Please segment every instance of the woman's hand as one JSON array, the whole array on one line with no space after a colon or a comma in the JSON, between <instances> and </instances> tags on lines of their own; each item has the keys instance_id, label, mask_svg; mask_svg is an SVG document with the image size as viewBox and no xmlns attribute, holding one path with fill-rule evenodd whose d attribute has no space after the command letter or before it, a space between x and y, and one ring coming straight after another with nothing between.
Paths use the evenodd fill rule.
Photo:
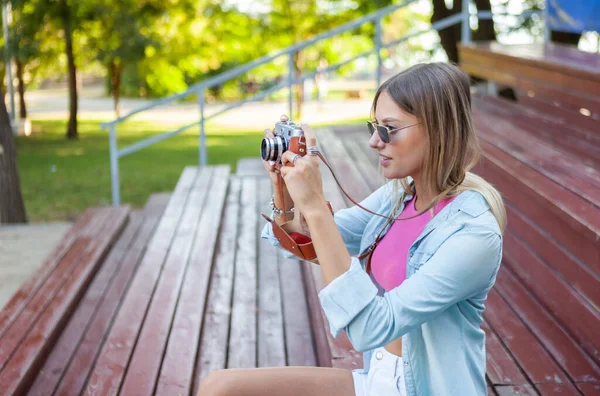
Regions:
<instances>
[{"instance_id":1,"label":"woman's hand","mask_svg":"<svg viewBox=\"0 0 600 396\"><path fill-rule=\"evenodd\" d=\"M318 156L308 154L303 157L298 157L294 164L292 161L297 154L287 150L282 156L282 166L280 171L296 209L306 215L317 209L322 209L324 204L326 203L324 195L321 174L319 168L319 160ZM306 139L307 147L316 146L317 142L312 129L306 124L301 126Z\"/></svg>"},{"instance_id":2,"label":"woman's hand","mask_svg":"<svg viewBox=\"0 0 600 396\"><path fill-rule=\"evenodd\" d=\"M279 171L275 166L276 165L275 161L267 161L263 160L263 165L273 183L277 183L277 178ZM264 133L264 137L267 138L273 138L274 136L273 132L269 129L265 129Z\"/></svg>"}]
</instances>

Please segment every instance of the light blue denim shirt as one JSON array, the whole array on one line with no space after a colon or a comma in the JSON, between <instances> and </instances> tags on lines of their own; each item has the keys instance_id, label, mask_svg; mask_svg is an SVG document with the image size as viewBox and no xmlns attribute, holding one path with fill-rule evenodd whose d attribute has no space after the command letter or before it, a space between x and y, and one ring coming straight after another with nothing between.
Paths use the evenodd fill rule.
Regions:
<instances>
[{"instance_id":1,"label":"light blue denim shirt","mask_svg":"<svg viewBox=\"0 0 600 396\"><path fill-rule=\"evenodd\" d=\"M483 196L478 192L470 190L462 193L431 220L408 251L406 281L389 292L384 292L364 270L366 262L352 257L349 270L334 280L319 292L319 298L334 338L344 329L355 350L363 353L364 372L368 371L373 350L401 337L406 387L408 396L437 395L487 395L487 388L485 378L485 333L480 328L486 298L495 281L502 257L502 235L497 222ZM361 255L373 242L386 221L355 206L335 212L335 221L351 256ZM361 205L382 214L390 215L394 207L392 185L391 181L365 199ZM260 235L276 246L281 247L272 232L272 226L267 224ZM286 251L285 257L296 257ZM407 194L404 203L413 197Z\"/></svg>"}]
</instances>

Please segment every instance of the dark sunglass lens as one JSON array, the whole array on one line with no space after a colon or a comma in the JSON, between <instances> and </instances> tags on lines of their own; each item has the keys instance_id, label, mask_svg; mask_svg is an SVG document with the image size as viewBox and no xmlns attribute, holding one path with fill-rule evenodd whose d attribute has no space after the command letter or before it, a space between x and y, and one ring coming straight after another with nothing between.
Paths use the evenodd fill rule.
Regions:
<instances>
[{"instance_id":1,"label":"dark sunglass lens","mask_svg":"<svg viewBox=\"0 0 600 396\"><path fill-rule=\"evenodd\" d=\"M386 127L377 125L377 128L379 135L381 139L384 143L389 143L390 141L388 129Z\"/></svg>"},{"instance_id":2,"label":"dark sunglass lens","mask_svg":"<svg viewBox=\"0 0 600 396\"><path fill-rule=\"evenodd\" d=\"M369 135L372 136L374 132L374 128L372 124L369 122L367 122L368 129L369 131Z\"/></svg>"}]
</instances>

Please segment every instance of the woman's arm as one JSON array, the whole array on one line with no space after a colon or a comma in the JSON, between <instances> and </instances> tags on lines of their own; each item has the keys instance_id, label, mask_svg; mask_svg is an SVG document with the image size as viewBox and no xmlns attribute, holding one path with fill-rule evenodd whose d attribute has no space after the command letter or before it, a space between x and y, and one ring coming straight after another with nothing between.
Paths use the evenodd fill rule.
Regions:
<instances>
[{"instance_id":1,"label":"woman's arm","mask_svg":"<svg viewBox=\"0 0 600 396\"><path fill-rule=\"evenodd\" d=\"M399 286L381 296L377 296L377 289L356 258L352 258L352 262L348 271L340 274L345 265L346 256L339 259L327 254L328 259L320 257L321 267L332 281L319 294L320 301L329 322L332 335L336 337L344 329L356 351L364 351L385 345L414 329L443 312L450 306L473 296L489 288L493 285L500 264L502 252L502 241L500 235L488 229L471 229L460 231L449 238L418 271ZM327 249L324 243L318 243L318 253Z\"/></svg>"}]
</instances>

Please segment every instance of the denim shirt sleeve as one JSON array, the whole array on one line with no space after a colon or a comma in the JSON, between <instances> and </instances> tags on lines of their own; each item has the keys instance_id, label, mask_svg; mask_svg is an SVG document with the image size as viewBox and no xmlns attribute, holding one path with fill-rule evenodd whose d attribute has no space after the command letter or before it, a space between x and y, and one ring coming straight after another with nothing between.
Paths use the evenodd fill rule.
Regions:
<instances>
[{"instance_id":1,"label":"denim shirt sleeve","mask_svg":"<svg viewBox=\"0 0 600 396\"><path fill-rule=\"evenodd\" d=\"M357 206L352 207L339 210L334 214L334 219L350 255L357 255L360 253L361 241L366 225L374 215L365 211ZM390 181L363 200L360 204L372 211L377 212L380 208L383 199L389 199L391 192L391 183ZM261 238L266 239L273 245L283 250L283 255L287 258L296 258L298 257L283 249L274 235L271 224L267 222L262 231Z\"/></svg>"},{"instance_id":2,"label":"denim shirt sleeve","mask_svg":"<svg viewBox=\"0 0 600 396\"><path fill-rule=\"evenodd\" d=\"M499 267L502 251L501 235L487 229L463 229L446 240L431 257L410 277L397 287L381 296L377 296L377 288L354 256L349 270L334 280L319 293L320 302L329 322L332 335L336 338L343 328L354 348L361 353L387 344L416 328L445 310L452 305L468 298L492 286Z\"/></svg>"}]
</instances>

